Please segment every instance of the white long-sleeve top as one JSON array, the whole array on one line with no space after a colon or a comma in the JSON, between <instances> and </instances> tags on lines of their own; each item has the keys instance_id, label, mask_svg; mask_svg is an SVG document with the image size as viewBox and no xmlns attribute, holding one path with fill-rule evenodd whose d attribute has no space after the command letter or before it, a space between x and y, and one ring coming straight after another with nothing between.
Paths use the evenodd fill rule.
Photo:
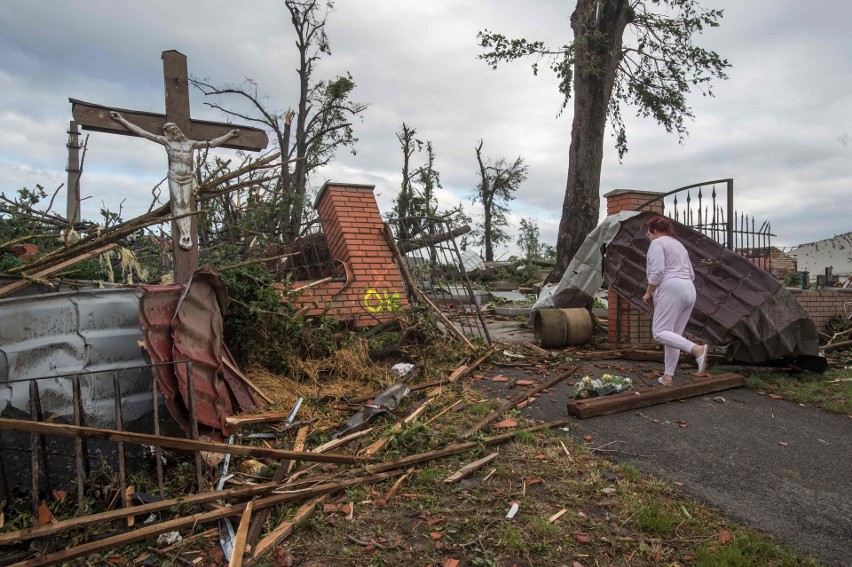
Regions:
<instances>
[{"instance_id":1,"label":"white long-sleeve top","mask_svg":"<svg viewBox=\"0 0 852 567\"><path fill-rule=\"evenodd\" d=\"M649 285L660 285L663 281L671 279L685 279L694 280L694 272L686 248L675 238L668 236L661 236L651 242L647 255L646 273Z\"/></svg>"}]
</instances>

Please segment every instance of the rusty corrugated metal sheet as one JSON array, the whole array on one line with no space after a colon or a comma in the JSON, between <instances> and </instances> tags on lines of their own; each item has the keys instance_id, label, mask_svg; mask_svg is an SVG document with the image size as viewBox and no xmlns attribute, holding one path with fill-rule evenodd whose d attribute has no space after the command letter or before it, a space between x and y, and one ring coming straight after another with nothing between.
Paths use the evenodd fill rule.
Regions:
<instances>
[{"instance_id":1,"label":"rusty corrugated metal sheet","mask_svg":"<svg viewBox=\"0 0 852 567\"><path fill-rule=\"evenodd\" d=\"M818 336L811 317L780 282L767 272L693 229L672 221L676 225L679 238L688 250L694 268L697 297L696 304L686 330L688 334L722 349L729 359L747 362L759 362L797 355L819 356ZM646 235L647 220L655 215L646 212L623 221L620 230L608 246L604 262L604 271L611 288L638 310L650 314L651 308L642 301L646 285L646 255L650 242Z\"/></svg>"},{"instance_id":2,"label":"rusty corrugated metal sheet","mask_svg":"<svg viewBox=\"0 0 852 567\"><path fill-rule=\"evenodd\" d=\"M196 416L199 424L217 430L221 429L225 417L255 408L255 403L246 385L230 372L226 372L222 360L230 355L223 343L223 315L226 299L224 285L215 271L198 270L187 287L182 284L163 286L142 286L139 315L143 327L144 345L154 362L192 360L193 381L196 404ZM181 364L170 367L157 367L158 383L175 420L189 433L189 413L187 404L188 382L188 366Z\"/></svg>"}]
</instances>

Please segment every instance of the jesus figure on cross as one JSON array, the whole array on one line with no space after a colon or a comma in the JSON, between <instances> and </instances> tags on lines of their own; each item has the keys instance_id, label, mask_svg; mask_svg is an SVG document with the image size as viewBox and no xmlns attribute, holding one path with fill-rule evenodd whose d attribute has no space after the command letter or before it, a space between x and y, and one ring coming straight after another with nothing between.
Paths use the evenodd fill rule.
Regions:
<instances>
[{"instance_id":1,"label":"jesus figure on cross","mask_svg":"<svg viewBox=\"0 0 852 567\"><path fill-rule=\"evenodd\" d=\"M167 151L169 167L168 178L172 216L179 217L175 220L179 233L178 245L185 250L189 250L193 247L190 218L186 215L192 212L190 209L191 197L196 188L196 181L193 169L194 165L193 152L196 148L211 148L221 146L231 139L239 136L239 130L235 129L222 136L208 141L191 140L186 137L176 124L169 122L164 125L162 136L151 133L128 121L119 112L111 111L109 116L123 125L132 133L163 145Z\"/></svg>"}]
</instances>

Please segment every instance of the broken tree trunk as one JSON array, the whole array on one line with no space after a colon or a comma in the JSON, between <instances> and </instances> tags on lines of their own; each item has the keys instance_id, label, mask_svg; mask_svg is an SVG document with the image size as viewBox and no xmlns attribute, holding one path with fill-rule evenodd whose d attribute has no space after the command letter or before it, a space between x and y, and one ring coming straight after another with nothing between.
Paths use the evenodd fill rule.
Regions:
<instances>
[{"instance_id":1,"label":"broken tree trunk","mask_svg":"<svg viewBox=\"0 0 852 567\"><path fill-rule=\"evenodd\" d=\"M427 236L418 240L406 241L401 241L397 246L401 254L404 254L414 250L448 241L464 234L468 233L472 230L468 224L463 226L453 229L448 232L441 233Z\"/></svg>"}]
</instances>

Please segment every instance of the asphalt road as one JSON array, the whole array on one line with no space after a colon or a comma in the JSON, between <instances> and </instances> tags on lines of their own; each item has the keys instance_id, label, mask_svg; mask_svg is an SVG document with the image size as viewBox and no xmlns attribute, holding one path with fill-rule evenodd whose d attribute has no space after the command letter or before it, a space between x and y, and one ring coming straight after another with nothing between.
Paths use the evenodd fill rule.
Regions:
<instances>
[{"instance_id":1,"label":"asphalt road","mask_svg":"<svg viewBox=\"0 0 852 567\"><path fill-rule=\"evenodd\" d=\"M586 420L572 419L569 434L579 443L619 451L608 456L613 460L628 462L663 479L682 484L681 490L715 508L721 509L740 523L773 535L777 540L835 567L852 565L852 418L781 400L771 399L744 387L684 400ZM573 390L567 381L522 410L522 414L533 419L551 420L566 416L566 404ZM500 374L538 380L544 379L514 368L492 368L486 375ZM506 383L494 383L486 379L478 384L493 395L505 394ZM611 370L587 363L581 373L598 374ZM657 364L647 363L642 370L652 370ZM592 436L592 442L583 441L583 436ZM725 402L713 400L720 395Z\"/></svg>"}]
</instances>

